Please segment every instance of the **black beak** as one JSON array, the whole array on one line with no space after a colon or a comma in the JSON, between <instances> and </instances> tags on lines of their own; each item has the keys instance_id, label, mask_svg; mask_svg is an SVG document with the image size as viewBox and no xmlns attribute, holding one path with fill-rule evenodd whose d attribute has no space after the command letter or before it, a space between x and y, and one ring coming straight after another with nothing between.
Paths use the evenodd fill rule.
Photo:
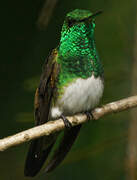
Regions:
<instances>
[{"instance_id":1,"label":"black beak","mask_svg":"<svg viewBox=\"0 0 137 180\"><path fill-rule=\"evenodd\" d=\"M102 13L104 11L99 10L101 11L98 11L92 15L91 14L90 18L94 18Z\"/></svg>"},{"instance_id":2,"label":"black beak","mask_svg":"<svg viewBox=\"0 0 137 180\"><path fill-rule=\"evenodd\" d=\"M97 12L93 14L87 18L83 18L85 19L80 20L81 22L85 21L89 19L93 19L94 18L102 13L102 11L97 11Z\"/></svg>"}]
</instances>

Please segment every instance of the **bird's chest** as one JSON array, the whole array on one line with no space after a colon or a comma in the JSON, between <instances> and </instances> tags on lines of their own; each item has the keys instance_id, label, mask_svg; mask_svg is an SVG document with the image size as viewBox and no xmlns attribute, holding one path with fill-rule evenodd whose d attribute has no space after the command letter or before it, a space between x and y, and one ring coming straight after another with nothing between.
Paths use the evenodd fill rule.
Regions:
<instances>
[{"instance_id":1,"label":"bird's chest","mask_svg":"<svg viewBox=\"0 0 137 180\"><path fill-rule=\"evenodd\" d=\"M64 87L64 92L62 96L58 100L56 105L57 105L64 115L71 115L80 112L87 111L93 108L97 105L98 105L99 101L102 96L104 87L102 79L98 77L99 78L95 78L93 75L87 79L78 78L77 80L66 87Z\"/></svg>"}]
</instances>

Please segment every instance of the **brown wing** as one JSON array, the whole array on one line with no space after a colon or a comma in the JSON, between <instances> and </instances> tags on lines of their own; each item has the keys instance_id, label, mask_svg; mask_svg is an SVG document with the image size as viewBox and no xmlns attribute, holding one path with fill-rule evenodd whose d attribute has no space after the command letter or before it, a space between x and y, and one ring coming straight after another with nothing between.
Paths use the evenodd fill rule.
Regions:
<instances>
[{"instance_id":1,"label":"brown wing","mask_svg":"<svg viewBox=\"0 0 137 180\"><path fill-rule=\"evenodd\" d=\"M37 90L36 89L34 105L35 111L35 115L36 125L39 125L44 123L48 121L49 112L52 101L52 98L56 90L56 84L59 71L59 66L57 62L56 63L57 53L57 49L53 50L51 54L48 58L48 60L46 64L44 66L43 72L40 80L40 84Z\"/></svg>"},{"instance_id":2,"label":"brown wing","mask_svg":"<svg viewBox=\"0 0 137 180\"><path fill-rule=\"evenodd\" d=\"M35 109L35 117L36 125L39 125L44 123L48 121L50 108L52 102L52 98L56 90L56 83L59 71L59 66L56 61L57 55L57 50L55 49L48 58L46 63L44 66L43 72L40 80L40 84L35 94L35 99L34 103ZM25 165L24 174L27 176L34 176L39 172L49 153L50 153L51 149L55 142L57 137L57 134L56 134L46 137L42 137L32 141L29 149Z\"/></svg>"}]
</instances>

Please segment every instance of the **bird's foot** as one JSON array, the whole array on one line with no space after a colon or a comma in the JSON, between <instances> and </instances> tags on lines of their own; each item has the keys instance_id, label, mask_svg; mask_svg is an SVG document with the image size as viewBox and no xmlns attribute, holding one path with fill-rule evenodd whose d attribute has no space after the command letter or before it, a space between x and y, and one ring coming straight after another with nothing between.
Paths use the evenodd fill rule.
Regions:
<instances>
[{"instance_id":1,"label":"bird's foot","mask_svg":"<svg viewBox=\"0 0 137 180\"><path fill-rule=\"evenodd\" d=\"M88 121L95 119L94 118L92 113L87 111L85 113L87 117Z\"/></svg>"},{"instance_id":2,"label":"bird's foot","mask_svg":"<svg viewBox=\"0 0 137 180\"><path fill-rule=\"evenodd\" d=\"M72 125L67 118L63 115L61 115L61 117L64 123L66 129L68 129L72 128Z\"/></svg>"}]
</instances>

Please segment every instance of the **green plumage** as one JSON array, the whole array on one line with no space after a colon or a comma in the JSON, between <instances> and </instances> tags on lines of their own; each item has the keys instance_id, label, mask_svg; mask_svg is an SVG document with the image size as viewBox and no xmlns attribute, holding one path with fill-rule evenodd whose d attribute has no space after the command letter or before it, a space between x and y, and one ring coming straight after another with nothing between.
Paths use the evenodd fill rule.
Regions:
<instances>
[{"instance_id":1,"label":"green plumage","mask_svg":"<svg viewBox=\"0 0 137 180\"><path fill-rule=\"evenodd\" d=\"M76 10L68 14L62 28L60 44L58 51L58 56L57 61L61 66L61 71L59 75L59 87L61 87L72 81L73 81L77 78L86 78L90 77L93 73L95 77L102 76L103 72L103 68L97 53L95 43L94 36L94 32L95 26L94 19L89 19L85 21L81 21L82 17L87 18L91 16L93 14L89 11L85 10ZM74 18L82 22L79 23L76 21L74 21Z\"/></svg>"},{"instance_id":2,"label":"green plumage","mask_svg":"<svg viewBox=\"0 0 137 180\"><path fill-rule=\"evenodd\" d=\"M36 125L40 125L56 118L76 114L74 113L84 112L90 109L95 107L98 103L102 95L103 91L103 79L101 78L103 75L103 68L97 53L95 44L94 35L94 30L95 28L94 17L101 12L93 14L90 11L77 9L67 14L62 28L61 35L60 43L58 47L53 50L50 55L47 59L41 77L39 86L36 91L35 98L35 121ZM58 136L58 133L54 133L54 134L44 137L39 138L32 141L29 149L28 154L25 165L24 174L32 177L36 175L40 170L42 166L46 160L54 145ZM49 172L56 168L62 161L65 157L71 148L80 130L81 124L64 131L64 135L57 148L46 167L46 172Z\"/></svg>"}]
</instances>

